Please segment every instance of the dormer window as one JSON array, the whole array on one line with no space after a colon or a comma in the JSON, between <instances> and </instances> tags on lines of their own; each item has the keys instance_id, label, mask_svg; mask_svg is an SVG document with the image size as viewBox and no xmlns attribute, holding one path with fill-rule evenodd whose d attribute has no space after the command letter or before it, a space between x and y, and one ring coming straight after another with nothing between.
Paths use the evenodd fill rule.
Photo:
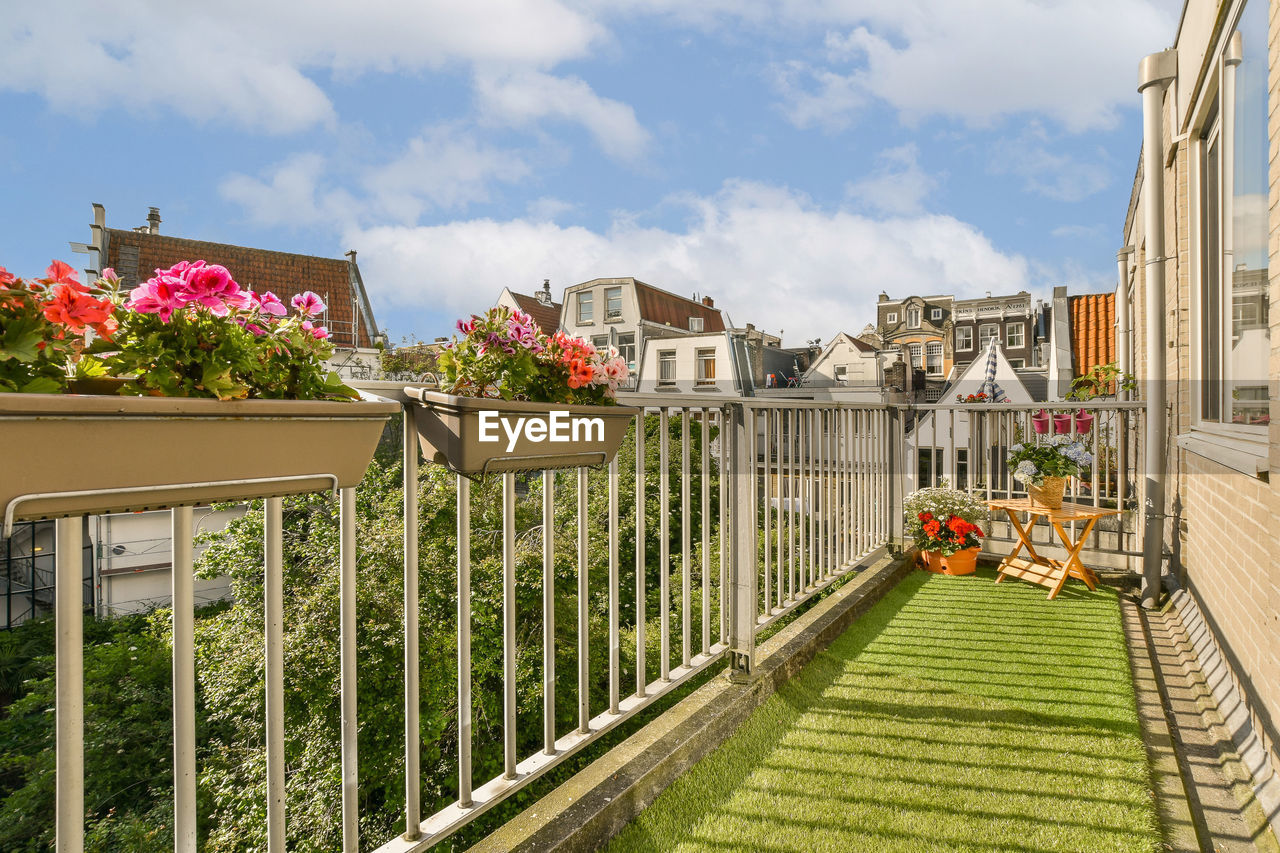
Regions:
<instances>
[{"instance_id":1,"label":"dormer window","mask_svg":"<svg viewBox=\"0 0 1280 853\"><path fill-rule=\"evenodd\" d=\"M943 315L943 309L935 307L930 310L930 319L933 321L938 321L942 319Z\"/></svg>"},{"instance_id":2,"label":"dormer window","mask_svg":"<svg viewBox=\"0 0 1280 853\"><path fill-rule=\"evenodd\" d=\"M693 332L700 332L704 331L704 318L700 317L690 317L688 324L689 330Z\"/></svg>"},{"instance_id":3,"label":"dormer window","mask_svg":"<svg viewBox=\"0 0 1280 853\"><path fill-rule=\"evenodd\" d=\"M890 312L886 314L886 324L894 324L898 322L898 316L896 312Z\"/></svg>"},{"instance_id":4,"label":"dormer window","mask_svg":"<svg viewBox=\"0 0 1280 853\"><path fill-rule=\"evenodd\" d=\"M908 328L915 329L919 328L921 323L921 312L919 308L907 309L907 322Z\"/></svg>"}]
</instances>

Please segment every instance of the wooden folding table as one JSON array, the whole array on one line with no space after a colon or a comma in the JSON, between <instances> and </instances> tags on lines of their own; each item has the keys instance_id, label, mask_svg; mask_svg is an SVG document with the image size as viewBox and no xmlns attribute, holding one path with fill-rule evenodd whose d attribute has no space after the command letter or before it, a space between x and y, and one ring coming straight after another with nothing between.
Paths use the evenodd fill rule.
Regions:
<instances>
[{"instance_id":1,"label":"wooden folding table","mask_svg":"<svg viewBox=\"0 0 1280 853\"><path fill-rule=\"evenodd\" d=\"M1000 563L996 584L1008 577L1026 580L1051 589L1047 598L1055 599L1069 576L1083 581L1090 590L1096 589L1098 581L1097 575L1080 561L1079 555L1094 525L1099 518L1122 514L1122 510L1065 502L1060 509L1051 509L1034 504L1027 498L988 501L988 507L993 510L1005 510L1019 540L1016 549ZM1062 561L1040 555L1031 542L1030 533L1040 518L1045 518L1056 532L1067 552L1067 559ZM1074 542L1064 525L1068 523L1085 521L1083 529ZM1018 513L1027 513L1029 517L1025 527L1018 519ZM1029 559L1019 556L1024 548L1028 551Z\"/></svg>"}]
</instances>

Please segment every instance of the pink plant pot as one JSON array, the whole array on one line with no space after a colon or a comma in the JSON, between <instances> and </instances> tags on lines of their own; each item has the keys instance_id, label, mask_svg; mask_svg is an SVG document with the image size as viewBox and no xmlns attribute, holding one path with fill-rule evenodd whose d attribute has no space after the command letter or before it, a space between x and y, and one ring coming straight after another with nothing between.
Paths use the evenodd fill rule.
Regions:
<instances>
[{"instance_id":1,"label":"pink plant pot","mask_svg":"<svg viewBox=\"0 0 1280 853\"><path fill-rule=\"evenodd\" d=\"M1057 414L1052 417L1055 432L1059 434L1065 434L1070 432L1072 425L1072 415L1068 414Z\"/></svg>"},{"instance_id":2,"label":"pink plant pot","mask_svg":"<svg viewBox=\"0 0 1280 853\"><path fill-rule=\"evenodd\" d=\"M1038 434L1044 434L1048 433L1050 424L1050 415L1043 409L1033 415L1031 419L1034 432Z\"/></svg>"},{"instance_id":3,"label":"pink plant pot","mask_svg":"<svg viewBox=\"0 0 1280 853\"><path fill-rule=\"evenodd\" d=\"M1096 416L1081 410L1075 414L1075 426L1077 434L1084 434L1089 432Z\"/></svg>"}]
</instances>

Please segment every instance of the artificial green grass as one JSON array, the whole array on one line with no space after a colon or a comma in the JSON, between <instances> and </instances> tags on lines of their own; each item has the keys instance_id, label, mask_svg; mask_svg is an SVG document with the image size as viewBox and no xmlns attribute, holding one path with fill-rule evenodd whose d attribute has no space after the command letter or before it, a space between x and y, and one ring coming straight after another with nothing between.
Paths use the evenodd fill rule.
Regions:
<instances>
[{"instance_id":1,"label":"artificial green grass","mask_svg":"<svg viewBox=\"0 0 1280 853\"><path fill-rule=\"evenodd\" d=\"M612 841L614 851L1152 851L1160 838L1115 593L1070 582L1056 601L1047 601L1045 588L1015 581L994 585L990 569L965 578L913 573L750 717L728 741L676 781Z\"/></svg>"}]
</instances>

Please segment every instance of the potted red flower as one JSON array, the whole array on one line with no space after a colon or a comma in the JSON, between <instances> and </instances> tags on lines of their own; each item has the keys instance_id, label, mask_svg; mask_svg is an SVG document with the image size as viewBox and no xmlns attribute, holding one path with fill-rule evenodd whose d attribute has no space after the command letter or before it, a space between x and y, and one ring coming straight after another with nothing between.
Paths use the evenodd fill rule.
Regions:
<instances>
[{"instance_id":1,"label":"potted red flower","mask_svg":"<svg viewBox=\"0 0 1280 853\"><path fill-rule=\"evenodd\" d=\"M925 568L933 572L954 575L972 574L975 570L982 532L978 523L988 515L981 499L959 490L944 486L923 489L909 495L904 502L906 517L906 532L919 552Z\"/></svg>"},{"instance_id":2,"label":"potted red flower","mask_svg":"<svg viewBox=\"0 0 1280 853\"><path fill-rule=\"evenodd\" d=\"M499 306L456 325L461 336L456 336L439 356L440 391L410 386L404 393L422 404L413 411L424 456L460 474L475 476L494 472L564 468L605 464L614 458L638 409L617 405L617 388L628 379L627 365L612 348L600 351L587 341L558 332L547 336L527 314Z\"/></svg>"}]
</instances>

